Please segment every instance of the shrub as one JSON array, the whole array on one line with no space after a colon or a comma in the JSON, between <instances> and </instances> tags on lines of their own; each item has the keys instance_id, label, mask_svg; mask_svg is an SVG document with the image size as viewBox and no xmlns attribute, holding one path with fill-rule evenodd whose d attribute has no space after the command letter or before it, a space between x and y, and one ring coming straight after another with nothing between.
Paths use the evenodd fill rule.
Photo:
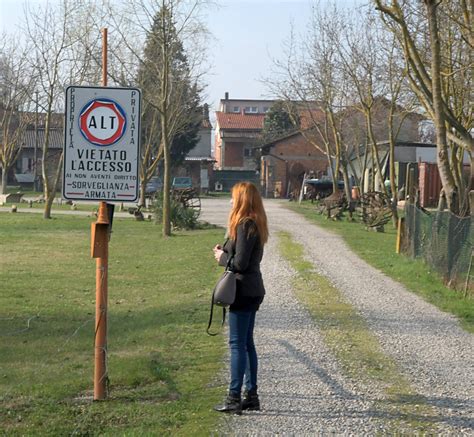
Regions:
<instances>
[{"instance_id":1,"label":"shrub","mask_svg":"<svg viewBox=\"0 0 474 437\"><path fill-rule=\"evenodd\" d=\"M178 229L186 229L184 230L195 229L198 227L198 222L199 212L192 208L186 208L179 202L172 198L170 200L170 218L173 228ZM159 195L156 199L152 206L152 210L157 223L162 223L163 213L163 196Z\"/></svg>"}]
</instances>

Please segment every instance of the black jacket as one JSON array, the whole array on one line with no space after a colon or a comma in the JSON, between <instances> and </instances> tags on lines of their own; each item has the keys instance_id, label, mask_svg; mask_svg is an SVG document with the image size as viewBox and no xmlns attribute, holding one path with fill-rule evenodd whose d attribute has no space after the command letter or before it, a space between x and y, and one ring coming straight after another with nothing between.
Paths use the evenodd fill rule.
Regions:
<instances>
[{"instance_id":1,"label":"black jacket","mask_svg":"<svg viewBox=\"0 0 474 437\"><path fill-rule=\"evenodd\" d=\"M236 241L228 239L224 245L223 250L224 252L219 261L219 265L226 266L230 257L234 254L234 257L231 262L230 269L236 273L237 283L237 291L235 304L231 305L230 310L248 310L257 309L262 301L265 294L265 290L260 269L260 265L263 255L263 245L261 244L256 225L254 221L249 219L242 223L237 228L237 236Z\"/></svg>"}]
</instances>

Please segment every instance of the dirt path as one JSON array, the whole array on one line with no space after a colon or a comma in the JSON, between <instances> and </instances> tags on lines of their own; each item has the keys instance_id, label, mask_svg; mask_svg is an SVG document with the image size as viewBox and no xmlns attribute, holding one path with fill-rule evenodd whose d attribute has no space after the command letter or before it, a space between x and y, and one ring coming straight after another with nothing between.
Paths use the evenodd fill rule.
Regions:
<instances>
[{"instance_id":1,"label":"dirt path","mask_svg":"<svg viewBox=\"0 0 474 437\"><path fill-rule=\"evenodd\" d=\"M304 245L306 258L343 293L346 298L365 319L378 340L385 354L394 359L404 376L435 412L432 425L439 433L474 435L474 336L463 331L454 317L440 311L364 262L352 252L339 237L322 230L299 215L284 208L282 202L266 201L266 208L271 228L272 237L266 249L262 270L268 293L258 316L256 339L261 361L260 389L264 410L259 413L247 414L240 418L227 418L228 432L248 434L283 434L336 433L373 434L385 430L386 421L375 412L374 403L379 395L376 390L361 390L357 383L344 375L337 361L326 348L317 326L292 293L291 282L294 273L278 252L276 244L276 233L281 230L289 232L294 240ZM205 199L203 203L203 219L221 225L225 224L229 207L228 200Z\"/></svg>"}]
</instances>

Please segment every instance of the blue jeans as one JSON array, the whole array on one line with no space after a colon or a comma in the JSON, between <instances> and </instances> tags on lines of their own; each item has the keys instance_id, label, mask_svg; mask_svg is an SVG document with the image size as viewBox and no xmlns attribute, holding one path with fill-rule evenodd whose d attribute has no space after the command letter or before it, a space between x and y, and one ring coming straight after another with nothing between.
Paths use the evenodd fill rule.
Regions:
<instances>
[{"instance_id":1,"label":"blue jeans","mask_svg":"<svg viewBox=\"0 0 474 437\"><path fill-rule=\"evenodd\" d=\"M245 382L246 391L257 390L257 379L258 361L253 336L256 311L231 311L229 314L229 332L230 358L230 368L231 378L229 390L229 394L240 397L242 386Z\"/></svg>"}]
</instances>

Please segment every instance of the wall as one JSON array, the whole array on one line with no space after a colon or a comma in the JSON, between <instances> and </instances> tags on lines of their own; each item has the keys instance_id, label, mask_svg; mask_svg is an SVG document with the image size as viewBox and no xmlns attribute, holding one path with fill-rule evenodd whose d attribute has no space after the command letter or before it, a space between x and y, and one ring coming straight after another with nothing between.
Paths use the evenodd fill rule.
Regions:
<instances>
[{"instance_id":1,"label":"wall","mask_svg":"<svg viewBox=\"0 0 474 437\"><path fill-rule=\"evenodd\" d=\"M219 130L217 127L215 135L214 156L217 162L216 163L216 167L220 169L223 165L222 160L223 156L222 155L222 140L219 134Z\"/></svg>"},{"instance_id":2,"label":"wall","mask_svg":"<svg viewBox=\"0 0 474 437\"><path fill-rule=\"evenodd\" d=\"M229 142L225 141L225 153L223 166L227 169L243 169L244 164L243 157L243 151L244 143L240 142Z\"/></svg>"},{"instance_id":3,"label":"wall","mask_svg":"<svg viewBox=\"0 0 474 437\"><path fill-rule=\"evenodd\" d=\"M272 106L275 101L273 100L243 100L232 99L228 100L220 100L220 106L219 110L223 112L234 112L233 109L235 106L239 106L239 112L241 112L245 107L250 106L258 108L258 113L265 113L264 107L268 109Z\"/></svg>"},{"instance_id":4,"label":"wall","mask_svg":"<svg viewBox=\"0 0 474 437\"><path fill-rule=\"evenodd\" d=\"M199 141L197 145L189 152L187 156L194 157L211 157L211 129L201 129L199 132Z\"/></svg>"},{"instance_id":5,"label":"wall","mask_svg":"<svg viewBox=\"0 0 474 437\"><path fill-rule=\"evenodd\" d=\"M346 118L342 120L343 137L347 143L358 144L365 144L367 134L365 115L355 109L348 110ZM397 141L416 142L420 141L420 137L418 127L422 117L416 114L409 114L407 117L395 113L394 120L394 130L397 134ZM387 141L388 137L388 125L389 107L387 102L379 101L374 104L372 115L372 125L375 138L377 142ZM400 129L397 128L402 123Z\"/></svg>"},{"instance_id":6,"label":"wall","mask_svg":"<svg viewBox=\"0 0 474 437\"><path fill-rule=\"evenodd\" d=\"M438 204L440 192L442 186L437 165L438 164L421 162L418 166L419 170L419 175L418 184L420 192L420 206L425 208L430 207L434 207Z\"/></svg>"},{"instance_id":7,"label":"wall","mask_svg":"<svg viewBox=\"0 0 474 437\"><path fill-rule=\"evenodd\" d=\"M303 173L312 171L319 175L326 174L328 165L327 156L317 149L312 145L301 135L295 135L278 142L271 148L268 155L262 157L261 176L264 194L268 197L275 197L275 195L282 197L286 197L287 192L299 189L298 184L301 185Z\"/></svg>"}]
</instances>

